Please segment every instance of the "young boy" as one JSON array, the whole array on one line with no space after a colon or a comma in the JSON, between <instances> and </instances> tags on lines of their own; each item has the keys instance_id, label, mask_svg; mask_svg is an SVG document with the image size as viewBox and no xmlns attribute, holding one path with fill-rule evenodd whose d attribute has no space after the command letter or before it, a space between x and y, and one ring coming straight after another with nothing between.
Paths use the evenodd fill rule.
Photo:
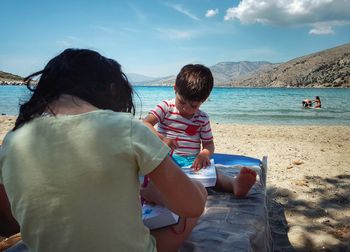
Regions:
<instances>
[{"instance_id":1,"label":"young boy","mask_svg":"<svg viewBox=\"0 0 350 252\"><path fill-rule=\"evenodd\" d=\"M213 87L213 77L209 68L199 64L190 64L183 67L177 76L174 88L175 94L175 99L164 101L148 114L144 121L166 144L172 148L172 156L175 162L180 165L190 163L196 171L210 164L210 158L214 151L214 143L208 114L199 109L209 96ZM215 187L226 192L233 192L236 197L245 197L255 182L256 178L256 173L251 169L243 167L238 176L234 178L225 175L217 170L217 181ZM158 123L157 132L153 127Z\"/></svg>"}]
</instances>

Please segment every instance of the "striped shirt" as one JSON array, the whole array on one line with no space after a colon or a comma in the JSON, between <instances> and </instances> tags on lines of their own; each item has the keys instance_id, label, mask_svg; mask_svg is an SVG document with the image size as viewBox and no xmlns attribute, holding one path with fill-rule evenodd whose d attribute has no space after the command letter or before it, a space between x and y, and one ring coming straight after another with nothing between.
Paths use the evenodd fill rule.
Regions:
<instances>
[{"instance_id":1,"label":"striped shirt","mask_svg":"<svg viewBox=\"0 0 350 252\"><path fill-rule=\"evenodd\" d=\"M156 106L150 113L157 117L158 121L157 127L157 131L166 137L172 139L176 139L179 147L174 150L174 153L178 155L196 155L200 152L201 148L201 143L208 141L213 141L213 137L210 125L209 116L205 112L198 110L190 120L181 116L178 110L175 105L175 99L164 101Z\"/></svg>"}]
</instances>

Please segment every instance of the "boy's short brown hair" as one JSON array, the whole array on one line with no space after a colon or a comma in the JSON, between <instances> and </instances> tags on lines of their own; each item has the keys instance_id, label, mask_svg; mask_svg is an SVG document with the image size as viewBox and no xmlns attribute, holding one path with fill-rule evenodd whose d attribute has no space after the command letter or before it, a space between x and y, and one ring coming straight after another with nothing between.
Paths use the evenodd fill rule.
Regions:
<instances>
[{"instance_id":1,"label":"boy's short brown hair","mask_svg":"<svg viewBox=\"0 0 350 252\"><path fill-rule=\"evenodd\" d=\"M209 68L205 67L204 65L198 64L188 64L183 67L177 76L175 84L175 91L185 99L191 101L204 102L209 96L213 87L213 82L214 82L212 74Z\"/></svg>"}]
</instances>

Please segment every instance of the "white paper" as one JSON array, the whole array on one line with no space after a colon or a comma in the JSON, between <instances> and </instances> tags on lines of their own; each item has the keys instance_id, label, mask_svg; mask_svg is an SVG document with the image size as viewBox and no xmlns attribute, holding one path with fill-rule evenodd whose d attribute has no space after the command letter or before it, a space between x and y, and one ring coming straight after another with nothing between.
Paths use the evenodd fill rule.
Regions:
<instances>
[{"instance_id":1,"label":"white paper","mask_svg":"<svg viewBox=\"0 0 350 252\"><path fill-rule=\"evenodd\" d=\"M211 164L205 167L197 171L190 167L192 166L187 166L181 167L184 172L192 179L194 179L202 183L204 185L202 186L208 187L215 186L216 182L216 171L214 162L214 158L210 160Z\"/></svg>"},{"instance_id":2,"label":"white paper","mask_svg":"<svg viewBox=\"0 0 350 252\"><path fill-rule=\"evenodd\" d=\"M168 209L162 206L157 205L153 205L145 204L142 207L142 218L144 225L148 227L151 230L160 228L172 225L177 224L179 220L179 216L172 212Z\"/></svg>"}]
</instances>

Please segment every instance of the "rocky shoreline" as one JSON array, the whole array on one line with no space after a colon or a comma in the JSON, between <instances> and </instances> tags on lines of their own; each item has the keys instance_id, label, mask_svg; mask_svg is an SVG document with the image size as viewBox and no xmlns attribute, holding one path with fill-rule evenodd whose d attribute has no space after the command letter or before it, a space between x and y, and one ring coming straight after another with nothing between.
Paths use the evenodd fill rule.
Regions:
<instances>
[{"instance_id":1,"label":"rocky shoreline","mask_svg":"<svg viewBox=\"0 0 350 252\"><path fill-rule=\"evenodd\" d=\"M25 85L25 82L21 81L23 82L16 80L5 80L7 81L0 80L0 86L18 86Z\"/></svg>"},{"instance_id":2,"label":"rocky shoreline","mask_svg":"<svg viewBox=\"0 0 350 252\"><path fill-rule=\"evenodd\" d=\"M243 86L232 86L216 85L213 87L222 88L292 88L290 89L297 88L346 88L350 88L350 83L344 86L336 86L326 83L328 84L324 84L314 83L316 84L311 84L308 86L292 86L288 85L284 86L282 85L268 86L257 86L253 85ZM0 86L25 86L26 84L27 83L23 82L11 80L12 81L0 81ZM170 85L166 84L162 85L140 85L137 84L132 86L171 86L174 84Z\"/></svg>"}]
</instances>

